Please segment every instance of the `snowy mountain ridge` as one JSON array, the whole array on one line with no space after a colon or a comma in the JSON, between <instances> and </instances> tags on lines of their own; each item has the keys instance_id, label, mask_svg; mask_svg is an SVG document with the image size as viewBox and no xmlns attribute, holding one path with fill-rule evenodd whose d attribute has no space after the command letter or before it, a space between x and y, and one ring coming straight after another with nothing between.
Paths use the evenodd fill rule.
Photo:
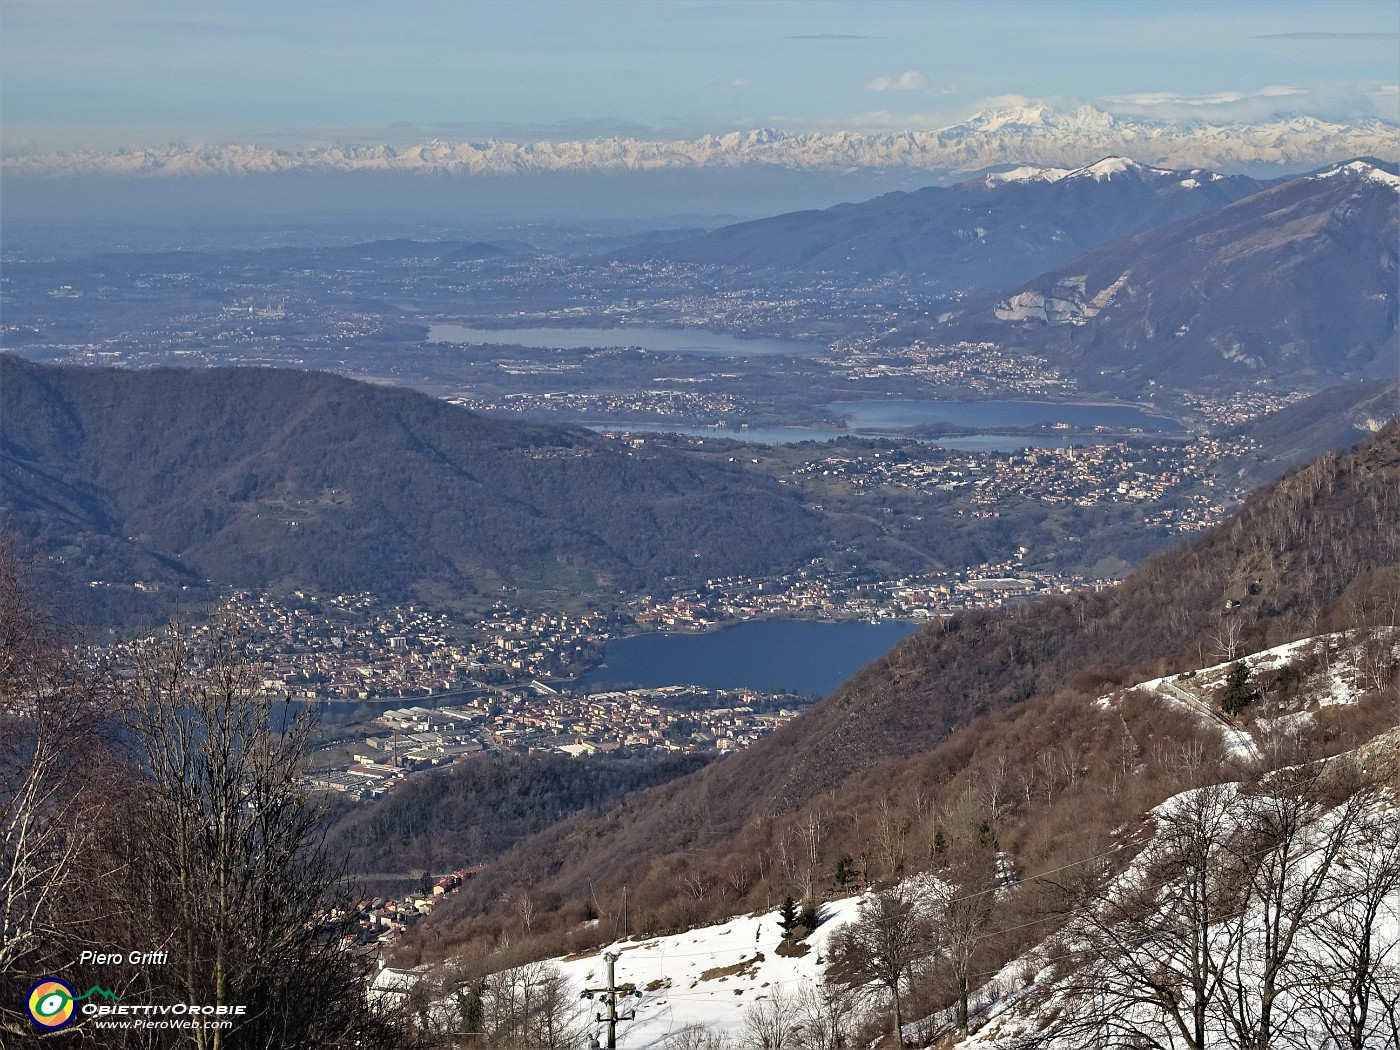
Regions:
<instances>
[{"instance_id":1,"label":"snowy mountain ridge","mask_svg":"<svg viewBox=\"0 0 1400 1050\"><path fill-rule=\"evenodd\" d=\"M878 134L848 132L793 133L768 129L712 134L689 140L653 141L617 137L565 142L430 142L399 148L386 145L330 145L281 150L253 145L178 144L111 151L84 150L4 157L6 174L32 176L236 176L294 171L493 175L571 171L607 172L741 168L749 165L811 171L909 170L972 172L1002 164L1074 169L1116 155L1144 164L1234 169L1245 165L1316 166L1359 155L1400 158L1400 137L1395 124L1373 119L1345 125L1299 116L1255 124L1172 123L1118 118L1086 105L1068 113L1035 105L983 111L963 122L933 130Z\"/></svg>"}]
</instances>

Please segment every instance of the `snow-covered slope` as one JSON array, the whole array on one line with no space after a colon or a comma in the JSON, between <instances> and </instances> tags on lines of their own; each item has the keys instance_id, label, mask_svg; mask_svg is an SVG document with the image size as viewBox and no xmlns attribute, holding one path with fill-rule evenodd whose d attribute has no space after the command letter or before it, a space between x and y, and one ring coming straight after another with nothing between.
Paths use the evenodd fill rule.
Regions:
<instances>
[{"instance_id":1,"label":"snow-covered slope","mask_svg":"<svg viewBox=\"0 0 1400 1050\"><path fill-rule=\"evenodd\" d=\"M863 895L821 904L819 927L785 955L776 951L783 940L778 911L735 917L730 921L669 936L621 940L586 952L545 960L496 974L487 979L508 998L520 993L509 1007L487 1006L487 1018L518 1010L529 1014L528 988L552 987L554 1007L548 1029L571 1046L587 1045L590 1034L605 1042L606 1027L597 1017L606 1014L607 957L613 955L618 1017L617 1045L628 1050L663 1050L689 1031L700 1030L729 1041L743 1033L749 1012L782 999L790 1010L814 1001L823 978L829 942L837 929L857 916ZM449 1036L461 1030L459 996L467 991L450 969L425 965L409 970L381 968L371 981L370 997L386 1005L403 1004L408 997L428 987L431 1004L419 1017L424 1029Z\"/></svg>"},{"instance_id":2,"label":"snow-covered slope","mask_svg":"<svg viewBox=\"0 0 1400 1050\"><path fill-rule=\"evenodd\" d=\"M246 175L290 171L341 172L356 171L494 175L548 171L636 171L760 166L827 171L904 169L967 172L1005 164L1074 168L1114 154L1143 163L1235 170L1244 165L1318 166L1354 156L1400 157L1400 136L1395 125L1377 119L1342 125L1307 117L1283 118L1259 124L1174 123L1121 119L1087 106L1067 113L1038 105L980 112L965 122L934 130L869 136L850 132L792 133L764 128L676 141L605 138L582 141L453 143L433 141L409 147L329 145L292 150L243 145L180 144L118 151L79 151L4 158L6 173L28 175Z\"/></svg>"},{"instance_id":3,"label":"snow-covered slope","mask_svg":"<svg viewBox=\"0 0 1400 1050\"><path fill-rule=\"evenodd\" d=\"M814 988L822 981L827 945L836 928L856 917L861 897L851 897L822 905L822 924L807 938L808 952L800 958L778 956L776 949L782 938L778 912L738 917L728 922L667 937L620 942L581 958L569 957L553 960L577 993L606 984L604 952L619 954L615 967L617 984L634 984L642 996L619 1000L619 1012L635 1012L635 1020L619 1025L619 1048L657 1048L665 1046L670 1036L689 1025L701 1025L711 1031L735 1036L743 1030L745 1012L775 993L795 998L804 986ZM579 999L576 1021L593 1028L599 1002Z\"/></svg>"},{"instance_id":4,"label":"snow-covered slope","mask_svg":"<svg viewBox=\"0 0 1400 1050\"><path fill-rule=\"evenodd\" d=\"M1190 711L1220 731L1224 748L1232 757L1242 760L1257 759L1267 738L1309 726L1317 709L1356 702L1363 693L1378 687L1375 675L1385 675L1383 655L1387 643L1392 660L1400 657L1400 634L1390 628L1379 628L1374 632L1343 632L1302 639L1182 674L1149 680L1098 699L1105 708L1133 702L1145 694ZM1294 668L1299 680L1287 699L1277 699L1267 693L1245 711L1250 717L1247 722L1225 719L1216 708L1214 698L1224 685L1227 674L1236 662L1245 664L1256 689L1284 667Z\"/></svg>"},{"instance_id":5,"label":"snow-covered slope","mask_svg":"<svg viewBox=\"0 0 1400 1050\"><path fill-rule=\"evenodd\" d=\"M1233 784L1185 791L1153 809L1158 836L1092 907L1029 953L1009 962L988 984L1002 994L987 1003L977 1029L957 1046L962 1050L1078 1050L1087 1045L1180 1047L1194 1023L1206 1050L1230 1050L1241 1045L1243 1032L1272 1029L1274 1045L1324 1048L1356 1045L1371 1050L1395 1047L1394 1005L1400 992L1400 891L1395 860L1400 844L1400 818L1393 792L1343 802L1332 809L1301 807L1306 817L1287 847L1252 873L1241 912L1222 906L1218 919L1196 904L1222 902L1232 862L1254 856L1227 842L1252 813L1269 815L1296 812L1287 805L1248 797ZM1220 858L1197 863L1170 838L1184 831ZM1269 1022L1260 1013L1266 981L1277 991ZM1369 746L1393 751L1400 743L1400 731L1392 730ZM1156 909L1141 913L1142 886L1152 886ZM1191 873L1161 882L1164 869Z\"/></svg>"}]
</instances>

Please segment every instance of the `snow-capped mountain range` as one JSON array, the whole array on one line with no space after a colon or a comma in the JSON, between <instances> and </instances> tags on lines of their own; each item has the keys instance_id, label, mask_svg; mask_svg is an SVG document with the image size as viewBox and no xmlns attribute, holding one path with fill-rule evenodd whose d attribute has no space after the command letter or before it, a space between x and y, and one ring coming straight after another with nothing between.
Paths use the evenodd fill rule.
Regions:
<instances>
[{"instance_id":1,"label":"snow-capped mountain range","mask_svg":"<svg viewBox=\"0 0 1400 1050\"><path fill-rule=\"evenodd\" d=\"M723 169L757 166L829 172L916 170L965 173L1008 164L1073 169L1113 154L1147 164L1236 170L1248 166L1307 167L1361 155L1400 160L1400 125L1375 119L1341 125L1301 115L1258 124L1173 123L1119 118L1086 105L1071 112L1033 105L980 112L966 121L935 130L872 135L851 132L795 133L764 129L673 141L602 138L583 141L454 143L433 141L411 147L330 145L285 150L246 145L175 144L142 149L62 152L4 157L3 170L10 175L226 176L287 172L395 172L467 175L505 175L532 172L604 172Z\"/></svg>"}]
</instances>

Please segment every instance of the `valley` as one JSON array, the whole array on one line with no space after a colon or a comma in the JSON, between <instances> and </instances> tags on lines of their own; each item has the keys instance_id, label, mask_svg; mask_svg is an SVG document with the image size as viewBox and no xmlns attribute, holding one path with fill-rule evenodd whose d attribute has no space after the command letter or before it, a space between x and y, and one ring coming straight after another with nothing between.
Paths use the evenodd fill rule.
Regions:
<instances>
[{"instance_id":1,"label":"valley","mask_svg":"<svg viewBox=\"0 0 1400 1050\"><path fill-rule=\"evenodd\" d=\"M637 1002L623 1045L696 1048L802 1039L1018 1048L1042 1038L1065 1050L1106 1015L1085 999L1076 973L1127 962L1069 943L1121 900L1134 865L1152 865L1171 811L1197 797L1267 797L1285 771L1388 745L1395 694L1396 423L1393 251L1394 174L1366 160L1272 183L1108 159L1081 169L1026 170L710 231L586 238L393 240L324 247L84 254L6 250L0 463L4 513L27 583L92 627L80 673L122 692L172 637L191 666L235 655L249 701L306 736L293 784L364 897L321 923L368 972L369 997L435 1046L454 1042L468 1018L511 1046L568 1045L582 1038L610 956ZM880 907L914 918L921 951L881 985L856 937ZM1309 834L1325 835L1332 810L1365 797L1380 842L1393 821L1385 782L1308 799ZM1127 1027L1158 1024L1144 1006Z\"/></svg>"},{"instance_id":2,"label":"valley","mask_svg":"<svg viewBox=\"0 0 1400 1050\"><path fill-rule=\"evenodd\" d=\"M315 0L0 1L0 1046L117 1050L1400 1050L1400 0L1093 0Z\"/></svg>"}]
</instances>

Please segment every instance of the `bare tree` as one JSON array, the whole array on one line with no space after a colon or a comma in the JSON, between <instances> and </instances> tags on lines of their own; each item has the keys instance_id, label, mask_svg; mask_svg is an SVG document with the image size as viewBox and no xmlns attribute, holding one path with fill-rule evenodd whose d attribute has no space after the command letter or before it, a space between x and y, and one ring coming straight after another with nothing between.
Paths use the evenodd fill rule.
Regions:
<instances>
[{"instance_id":1,"label":"bare tree","mask_svg":"<svg viewBox=\"0 0 1400 1050\"><path fill-rule=\"evenodd\" d=\"M1213 640L1217 654L1223 661L1234 661L1240 652L1244 631L1244 625L1237 616L1228 615L1223 617Z\"/></svg>"},{"instance_id":2,"label":"bare tree","mask_svg":"<svg viewBox=\"0 0 1400 1050\"><path fill-rule=\"evenodd\" d=\"M27 592L25 574L8 543L0 539L0 1032L33 1034L23 1008L24 994L36 974L61 973L72 967L79 950L90 942L94 903L87 886L108 876L93 845L114 813L103 770L105 754L98 730L105 693L101 678L87 672L75 656L61 644L58 629Z\"/></svg>"},{"instance_id":3,"label":"bare tree","mask_svg":"<svg viewBox=\"0 0 1400 1050\"><path fill-rule=\"evenodd\" d=\"M1239 908L1220 925L1231 952L1216 960L1225 994L1221 998L1222 1012L1236 1044L1244 1050L1270 1050L1290 1018L1281 1000L1300 969L1302 937L1323 910L1333 868L1360 816L1360 796L1354 793L1328 816L1327 831L1319 833L1319 822L1337 800L1332 767L1314 765L1288 767L1269 774L1252 790L1241 793L1236 817L1240 829L1230 843L1243 893Z\"/></svg>"},{"instance_id":4,"label":"bare tree","mask_svg":"<svg viewBox=\"0 0 1400 1050\"><path fill-rule=\"evenodd\" d=\"M900 806L883 797L879 802L875 827L875 838L881 861L887 874L893 876L900 874L904 869L906 854L906 841L911 825L909 817Z\"/></svg>"},{"instance_id":5,"label":"bare tree","mask_svg":"<svg viewBox=\"0 0 1400 1050\"><path fill-rule=\"evenodd\" d=\"M975 782L978 792L979 800L994 824L1000 822L1004 816L1009 799L1010 766L1007 754L1003 749L993 760L984 764L978 771Z\"/></svg>"},{"instance_id":6,"label":"bare tree","mask_svg":"<svg viewBox=\"0 0 1400 1050\"><path fill-rule=\"evenodd\" d=\"M535 902L526 888L520 887L514 895L513 906L522 923L524 930L527 935L531 932L532 925L536 910Z\"/></svg>"},{"instance_id":7,"label":"bare tree","mask_svg":"<svg viewBox=\"0 0 1400 1050\"><path fill-rule=\"evenodd\" d=\"M821 848L826 837L829 821L826 813L814 809L808 811L802 820L799 831L805 848L806 869L802 881L802 896L806 898L814 896L821 857Z\"/></svg>"},{"instance_id":8,"label":"bare tree","mask_svg":"<svg viewBox=\"0 0 1400 1050\"><path fill-rule=\"evenodd\" d=\"M133 677L123 686L121 708L140 780L143 821L132 837L125 882L134 907L145 907L151 929L166 931L172 963L164 968L169 989L185 1002L246 1006L249 1014L231 1031L192 1029L192 1045L213 1050L235 1045L295 1047L372 1046L394 1041L394 1031L366 1003L363 967L340 946L352 914L352 903L322 845L318 809L303 787L311 720L287 715L259 686L238 633L218 622L199 634L174 625L139 652Z\"/></svg>"},{"instance_id":9,"label":"bare tree","mask_svg":"<svg viewBox=\"0 0 1400 1050\"><path fill-rule=\"evenodd\" d=\"M955 852L947 872L937 885L933 919L935 966L947 972L956 1000L956 1023L960 1032L967 1033L969 1026L969 1001L972 978L979 952L985 947L996 904L995 856L992 850L963 847Z\"/></svg>"},{"instance_id":10,"label":"bare tree","mask_svg":"<svg viewBox=\"0 0 1400 1050\"><path fill-rule=\"evenodd\" d=\"M694 870L681 876L681 884L689 895L697 902L703 901L710 891L714 884L714 877L706 870Z\"/></svg>"},{"instance_id":11,"label":"bare tree","mask_svg":"<svg viewBox=\"0 0 1400 1050\"><path fill-rule=\"evenodd\" d=\"M699 1024L692 1023L679 1028L670 1034L665 1044L665 1050L727 1050L731 1045L722 1034L712 1031Z\"/></svg>"},{"instance_id":12,"label":"bare tree","mask_svg":"<svg viewBox=\"0 0 1400 1050\"><path fill-rule=\"evenodd\" d=\"M1086 1042L1170 1050L1177 1047L1205 1050L1211 1043L1211 1017L1223 993L1224 964L1231 947L1212 934L1212 928L1240 909L1243 892L1233 874L1234 788L1220 785L1188 792L1158 814L1156 834L1135 868L1104 890L1092 871L1083 886L1069 890L1069 907L1076 913L1065 934L1074 951L1075 967L1066 986L1069 1007L1056 1024L1057 1033Z\"/></svg>"},{"instance_id":13,"label":"bare tree","mask_svg":"<svg viewBox=\"0 0 1400 1050\"><path fill-rule=\"evenodd\" d=\"M850 992L832 984L818 985L804 982L799 988L796 997L801 1016L799 1035L802 1050L845 1050L852 1045L856 1005Z\"/></svg>"},{"instance_id":14,"label":"bare tree","mask_svg":"<svg viewBox=\"0 0 1400 1050\"><path fill-rule=\"evenodd\" d=\"M786 995L780 985L773 985L767 997L754 1002L745 1010L741 1045L749 1050L797 1050L802 1046L801 1037L804 1016L800 1001Z\"/></svg>"},{"instance_id":15,"label":"bare tree","mask_svg":"<svg viewBox=\"0 0 1400 1050\"><path fill-rule=\"evenodd\" d=\"M575 1000L562 973L551 963L533 962L496 972L485 978L480 988L481 1039L484 1045L495 1048L520 1048L524 1050L562 1050L579 1045L583 1029L573 1010Z\"/></svg>"},{"instance_id":16,"label":"bare tree","mask_svg":"<svg viewBox=\"0 0 1400 1050\"><path fill-rule=\"evenodd\" d=\"M910 981L915 962L927 954L931 940L930 920L922 902L905 885L898 886L873 894L861 902L857 919L835 931L830 943L827 980L855 992L869 991L873 985L888 994L891 1000L893 1032L897 1044L901 1046L903 1021L901 991Z\"/></svg>"},{"instance_id":17,"label":"bare tree","mask_svg":"<svg viewBox=\"0 0 1400 1050\"><path fill-rule=\"evenodd\" d=\"M1338 1049L1365 1050L1371 1047L1400 1046L1400 1026L1396 1026L1396 1004L1400 1002L1400 816L1377 791L1367 791L1357 797L1364 811L1352 827L1337 822L1326 833L1347 836L1333 869L1323 913L1310 931L1308 948L1311 958L1293 997L1306 1008L1310 1025L1303 1038L1290 1041L1301 1050L1321 1030Z\"/></svg>"},{"instance_id":18,"label":"bare tree","mask_svg":"<svg viewBox=\"0 0 1400 1050\"><path fill-rule=\"evenodd\" d=\"M1065 984L1069 1007L1053 1026L1056 1035L1088 1043L1158 1048L1232 1046L1248 1050L1325 1045L1355 1049L1396 1045L1400 1027L1394 1023L1400 976L1400 936L1394 932L1400 901L1400 820L1351 763L1336 759L1326 763L1300 763L1266 773L1255 782L1188 791L1158 812L1156 836L1132 868L1100 895L1090 879L1085 903L1065 931L1077 965Z\"/></svg>"}]
</instances>

